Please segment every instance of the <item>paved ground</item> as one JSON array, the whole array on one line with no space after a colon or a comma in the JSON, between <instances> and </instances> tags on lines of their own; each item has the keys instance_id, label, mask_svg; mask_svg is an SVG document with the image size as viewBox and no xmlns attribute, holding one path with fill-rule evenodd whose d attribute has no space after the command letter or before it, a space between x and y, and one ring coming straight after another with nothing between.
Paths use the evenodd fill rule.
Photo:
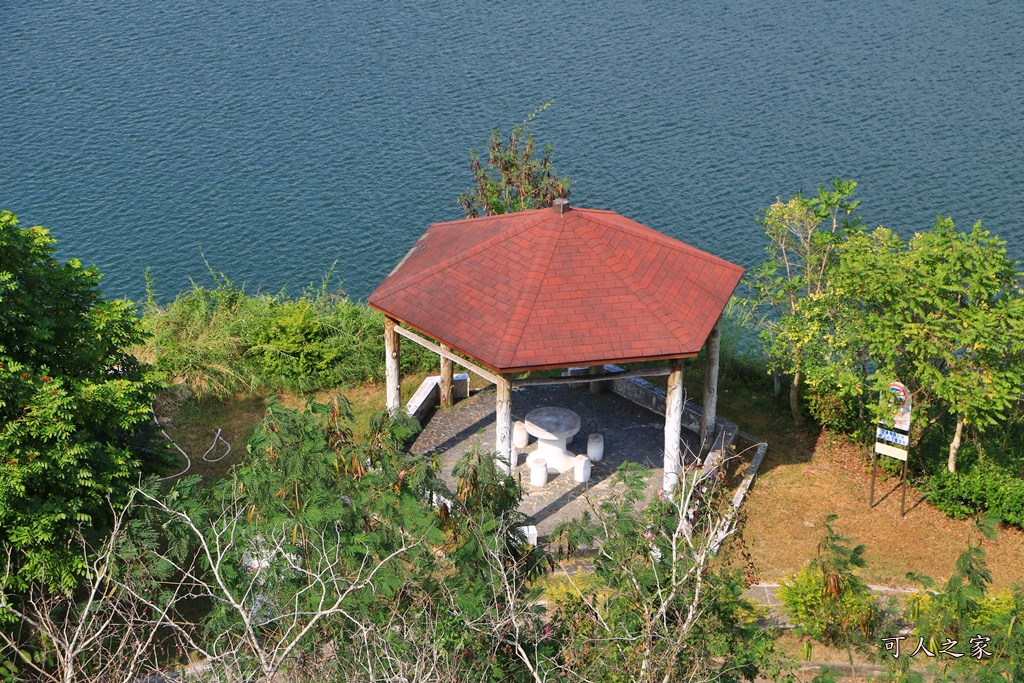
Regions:
<instances>
[{"instance_id":1,"label":"paved ground","mask_svg":"<svg viewBox=\"0 0 1024 683\"><path fill-rule=\"evenodd\" d=\"M527 413L536 408L554 406L571 409L581 416L581 429L567 448L574 453L585 453L588 436L593 433L603 433L605 446L603 460L593 464L591 480L586 484L576 484L571 470L561 475L550 469L548 482L543 488L532 487L525 463L527 455L537 448L532 436L530 445L518 454L513 476L523 484L524 496L521 510L534 519L540 539L547 537L559 522L579 515L586 508L585 491L594 500L609 492L611 475L626 460L641 464L653 470L648 480L651 496L661 487L663 476L663 417L647 410L618 395L610 393L591 394L584 384L541 386L513 390L512 412L513 420L524 420ZM411 449L414 454L442 453L442 477L452 484L451 471L455 461L475 445L493 452L495 445L495 396L492 390L478 393L448 409L436 411ZM692 452L697 444L696 435L684 431L684 443Z\"/></svg>"}]
</instances>

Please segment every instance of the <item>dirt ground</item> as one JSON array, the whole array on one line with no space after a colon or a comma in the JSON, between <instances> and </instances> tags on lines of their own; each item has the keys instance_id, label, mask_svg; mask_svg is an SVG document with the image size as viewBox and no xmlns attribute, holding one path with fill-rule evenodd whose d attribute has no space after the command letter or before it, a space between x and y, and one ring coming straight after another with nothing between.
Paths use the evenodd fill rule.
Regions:
<instances>
[{"instance_id":1,"label":"dirt ground","mask_svg":"<svg viewBox=\"0 0 1024 683\"><path fill-rule=\"evenodd\" d=\"M746 522L742 537L761 582L778 582L796 571L813 555L824 532L823 521L830 512L840 515L832 527L858 544L865 544L868 567L861 574L871 584L916 587L906 579L907 572L920 572L942 581L953 571L956 558L965 548L969 537L976 543L981 536L972 532L972 520L952 520L930 505L919 492L907 487L905 518L900 515L901 497L898 479L878 480L875 493L876 507L869 507L870 473L860 447L826 436L800 432L783 448L769 446L768 454L744 507ZM1007 589L1014 583L1024 582L1024 533L1017 528L1001 526L996 541L984 540L988 563L996 590Z\"/></svg>"}]
</instances>

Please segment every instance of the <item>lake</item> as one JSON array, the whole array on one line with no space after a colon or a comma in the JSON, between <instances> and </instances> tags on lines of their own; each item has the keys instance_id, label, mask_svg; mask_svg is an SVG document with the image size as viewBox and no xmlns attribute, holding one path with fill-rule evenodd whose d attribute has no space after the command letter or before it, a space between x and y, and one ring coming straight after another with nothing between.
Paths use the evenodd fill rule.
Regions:
<instances>
[{"instance_id":1,"label":"lake","mask_svg":"<svg viewBox=\"0 0 1024 683\"><path fill-rule=\"evenodd\" d=\"M0 53L0 125L6 161L0 166L0 207L18 213L22 227L42 223L60 240L59 255L100 266L107 296L143 297L143 271L149 267L164 301L193 281L210 283L208 267L253 290L298 292L331 270L351 296L364 299L431 222L461 218L456 196L469 187L468 149L483 148L493 126L507 130L546 102L555 102L530 125L539 141L553 144L558 172L571 177L573 204L616 211L748 268L762 261L764 241L755 217L774 200L839 176L856 180L866 223L890 226L906 236L931 225L937 213L952 215L963 230L978 220L1008 240L1012 257L1024 258L1020 199L1024 194L1024 2L770 2L766 1L592 2L162 2L4 3L0 8L5 41Z\"/></svg>"}]
</instances>

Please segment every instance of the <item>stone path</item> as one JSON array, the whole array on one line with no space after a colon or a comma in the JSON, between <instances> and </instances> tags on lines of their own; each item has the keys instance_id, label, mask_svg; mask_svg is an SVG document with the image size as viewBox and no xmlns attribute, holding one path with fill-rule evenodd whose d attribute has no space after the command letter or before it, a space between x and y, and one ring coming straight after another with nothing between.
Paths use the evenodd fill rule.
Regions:
<instances>
[{"instance_id":1,"label":"stone path","mask_svg":"<svg viewBox=\"0 0 1024 683\"><path fill-rule=\"evenodd\" d=\"M590 394L586 384L541 386L516 389L512 394L512 420L524 420L526 414L539 407L552 406L567 408L579 414L583 426L567 446L572 453L585 453L589 434L603 433L605 447L603 460L594 464L590 481L585 484L576 484L571 470L561 475L549 470L548 484L538 488L531 485L525 458L536 449L536 440L531 438L529 446L518 453L513 475L522 485L525 494L520 510L534 519L540 539L548 537L559 522L578 516L588 506L584 492L594 501L609 493L611 478L620 464L628 460L652 469L648 482L649 494L653 496L662 483L664 435L662 417L612 393ZM484 391L458 403L453 408L437 410L411 448L412 453L420 455L439 453L442 459L441 475L453 488L452 467L463 454L475 446L492 452L496 446L494 391ZM697 435L684 431L684 449L694 453L697 446Z\"/></svg>"}]
</instances>

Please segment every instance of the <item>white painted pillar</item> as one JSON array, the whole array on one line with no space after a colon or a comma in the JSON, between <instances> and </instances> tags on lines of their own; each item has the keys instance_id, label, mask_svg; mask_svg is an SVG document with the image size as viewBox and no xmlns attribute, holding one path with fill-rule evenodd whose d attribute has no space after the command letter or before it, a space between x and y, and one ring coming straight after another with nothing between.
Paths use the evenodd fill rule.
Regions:
<instances>
[{"instance_id":1,"label":"white painted pillar","mask_svg":"<svg viewBox=\"0 0 1024 683\"><path fill-rule=\"evenodd\" d=\"M719 363L721 339L719 319L712 329L705 346L705 372L701 427L701 448L702 454L713 446L711 442L714 437L718 390Z\"/></svg>"},{"instance_id":2,"label":"white painted pillar","mask_svg":"<svg viewBox=\"0 0 1024 683\"><path fill-rule=\"evenodd\" d=\"M681 457L680 438L683 404L683 359L670 359L669 364L670 373L668 376L664 436L664 479L663 488L667 491L673 490L677 485L682 461Z\"/></svg>"},{"instance_id":3,"label":"white painted pillar","mask_svg":"<svg viewBox=\"0 0 1024 683\"><path fill-rule=\"evenodd\" d=\"M508 378L502 375L496 383L497 390L496 409L496 466L506 473L510 473L513 465L512 459L513 455L512 443L511 394L511 384Z\"/></svg>"},{"instance_id":4,"label":"white painted pillar","mask_svg":"<svg viewBox=\"0 0 1024 683\"><path fill-rule=\"evenodd\" d=\"M452 405L453 383L453 363L448 357L440 356L440 403L441 407L449 407ZM441 344L442 348L447 351L452 351L451 347L445 344Z\"/></svg>"},{"instance_id":5,"label":"white painted pillar","mask_svg":"<svg viewBox=\"0 0 1024 683\"><path fill-rule=\"evenodd\" d=\"M397 322L386 316L384 325L385 330L386 396L386 408L392 416L398 415L401 408L400 344L400 338L395 329Z\"/></svg>"}]
</instances>

